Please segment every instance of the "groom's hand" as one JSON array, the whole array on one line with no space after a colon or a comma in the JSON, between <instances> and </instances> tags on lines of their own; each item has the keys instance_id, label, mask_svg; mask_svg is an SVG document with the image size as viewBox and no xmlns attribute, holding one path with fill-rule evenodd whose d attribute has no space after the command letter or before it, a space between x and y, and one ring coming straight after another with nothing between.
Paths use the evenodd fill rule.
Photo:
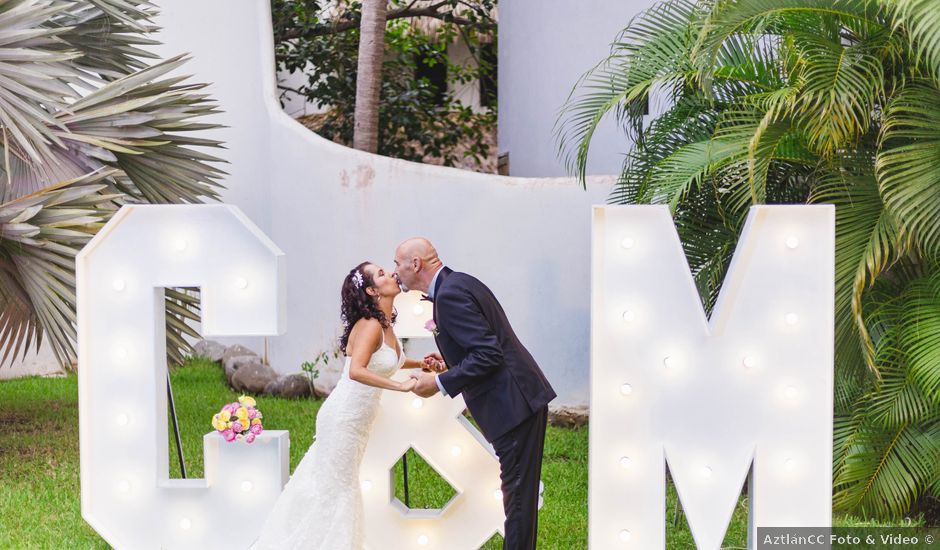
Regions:
<instances>
[{"instance_id":1,"label":"groom's hand","mask_svg":"<svg viewBox=\"0 0 940 550\"><path fill-rule=\"evenodd\" d=\"M419 375L415 374L411 376L418 382L412 390L414 393L422 397L427 398L436 394L439 390L434 376L429 374L423 374Z\"/></svg>"},{"instance_id":2,"label":"groom's hand","mask_svg":"<svg viewBox=\"0 0 940 550\"><path fill-rule=\"evenodd\" d=\"M443 372L448 369L441 354L437 352L427 354L424 358L424 362L426 366L423 370L428 371L433 371L438 373Z\"/></svg>"}]
</instances>

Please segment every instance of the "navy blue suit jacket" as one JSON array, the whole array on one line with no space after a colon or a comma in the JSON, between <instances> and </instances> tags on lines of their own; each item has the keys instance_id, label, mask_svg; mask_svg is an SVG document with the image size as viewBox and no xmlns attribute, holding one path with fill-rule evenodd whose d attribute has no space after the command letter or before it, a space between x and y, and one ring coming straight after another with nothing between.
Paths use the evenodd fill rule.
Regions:
<instances>
[{"instance_id":1,"label":"navy blue suit jacket","mask_svg":"<svg viewBox=\"0 0 940 550\"><path fill-rule=\"evenodd\" d=\"M434 294L434 319L437 326L436 343L449 369L438 377L448 396L463 395L468 409L488 441L492 441L517 426L535 412L546 406L556 395L535 360L518 339L494 294L479 280L469 275L444 267L438 277Z\"/></svg>"}]
</instances>

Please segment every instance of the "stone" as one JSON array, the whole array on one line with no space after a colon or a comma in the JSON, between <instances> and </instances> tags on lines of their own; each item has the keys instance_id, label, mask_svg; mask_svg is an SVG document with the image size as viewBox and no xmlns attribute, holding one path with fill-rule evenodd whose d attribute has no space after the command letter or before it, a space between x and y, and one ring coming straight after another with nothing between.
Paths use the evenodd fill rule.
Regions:
<instances>
[{"instance_id":1,"label":"stone","mask_svg":"<svg viewBox=\"0 0 940 550\"><path fill-rule=\"evenodd\" d=\"M239 364L239 365L232 376L230 384L234 390L262 394L267 386L267 385L278 378L278 374L273 368L268 365L262 364L260 360Z\"/></svg>"},{"instance_id":2,"label":"stone","mask_svg":"<svg viewBox=\"0 0 940 550\"><path fill-rule=\"evenodd\" d=\"M220 362L224 365L227 359L238 356L258 356L258 354L251 350L243 346L237 344L232 346L227 347L220 358Z\"/></svg>"},{"instance_id":3,"label":"stone","mask_svg":"<svg viewBox=\"0 0 940 550\"><path fill-rule=\"evenodd\" d=\"M221 362L224 354L227 348L224 345L212 340L201 340L193 346L194 350L194 355L207 358L212 361Z\"/></svg>"},{"instance_id":4,"label":"stone","mask_svg":"<svg viewBox=\"0 0 940 550\"><path fill-rule=\"evenodd\" d=\"M276 380L268 384L265 388L264 393L268 395L272 395L285 398L299 398L311 396L311 388L306 376L298 373L280 377Z\"/></svg>"},{"instance_id":5,"label":"stone","mask_svg":"<svg viewBox=\"0 0 940 550\"><path fill-rule=\"evenodd\" d=\"M550 407L548 418L548 424L555 426L571 428L583 426L588 423L589 415L589 411L587 407L576 407L561 406L557 407Z\"/></svg>"},{"instance_id":6,"label":"stone","mask_svg":"<svg viewBox=\"0 0 940 550\"><path fill-rule=\"evenodd\" d=\"M261 358L255 355L244 355L240 356L233 356L228 358L223 361L223 366L226 378L231 386L234 384L233 377L238 370L249 365L262 364Z\"/></svg>"}]
</instances>

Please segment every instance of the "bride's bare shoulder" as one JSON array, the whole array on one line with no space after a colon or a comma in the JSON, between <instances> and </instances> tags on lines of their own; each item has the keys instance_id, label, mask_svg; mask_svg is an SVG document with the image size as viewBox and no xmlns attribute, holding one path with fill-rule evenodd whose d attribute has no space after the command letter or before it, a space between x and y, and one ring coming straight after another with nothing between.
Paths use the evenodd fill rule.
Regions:
<instances>
[{"instance_id":1,"label":"bride's bare shoulder","mask_svg":"<svg viewBox=\"0 0 940 550\"><path fill-rule=\"evenodd\" d=\"M381 345L383 328L380 322L376 319L370 319L362 318L357 321L350 332L348 348L367 350L370 354L377 350Z\"/></svg>"}]
</instances>

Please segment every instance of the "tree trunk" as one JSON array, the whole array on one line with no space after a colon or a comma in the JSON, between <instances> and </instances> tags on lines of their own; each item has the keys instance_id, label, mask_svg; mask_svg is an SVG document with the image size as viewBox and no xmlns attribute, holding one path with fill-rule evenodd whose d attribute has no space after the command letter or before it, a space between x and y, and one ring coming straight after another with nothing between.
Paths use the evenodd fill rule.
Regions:
<instances>
[{"instance_id":1,"label":"tree trunk","mask_svg":"<svg viewBox=\"0 0 940 550\"><path fill-rule=\"evenodd\" d=\"M384 55L384 41L386 22L387 0L363 0L358 58L356 101L354 119L355 126L353 141L353 148L374 153L378 150L378 131L379 99L381 83L381 73Z\"/></svg>"}]
</instances>

